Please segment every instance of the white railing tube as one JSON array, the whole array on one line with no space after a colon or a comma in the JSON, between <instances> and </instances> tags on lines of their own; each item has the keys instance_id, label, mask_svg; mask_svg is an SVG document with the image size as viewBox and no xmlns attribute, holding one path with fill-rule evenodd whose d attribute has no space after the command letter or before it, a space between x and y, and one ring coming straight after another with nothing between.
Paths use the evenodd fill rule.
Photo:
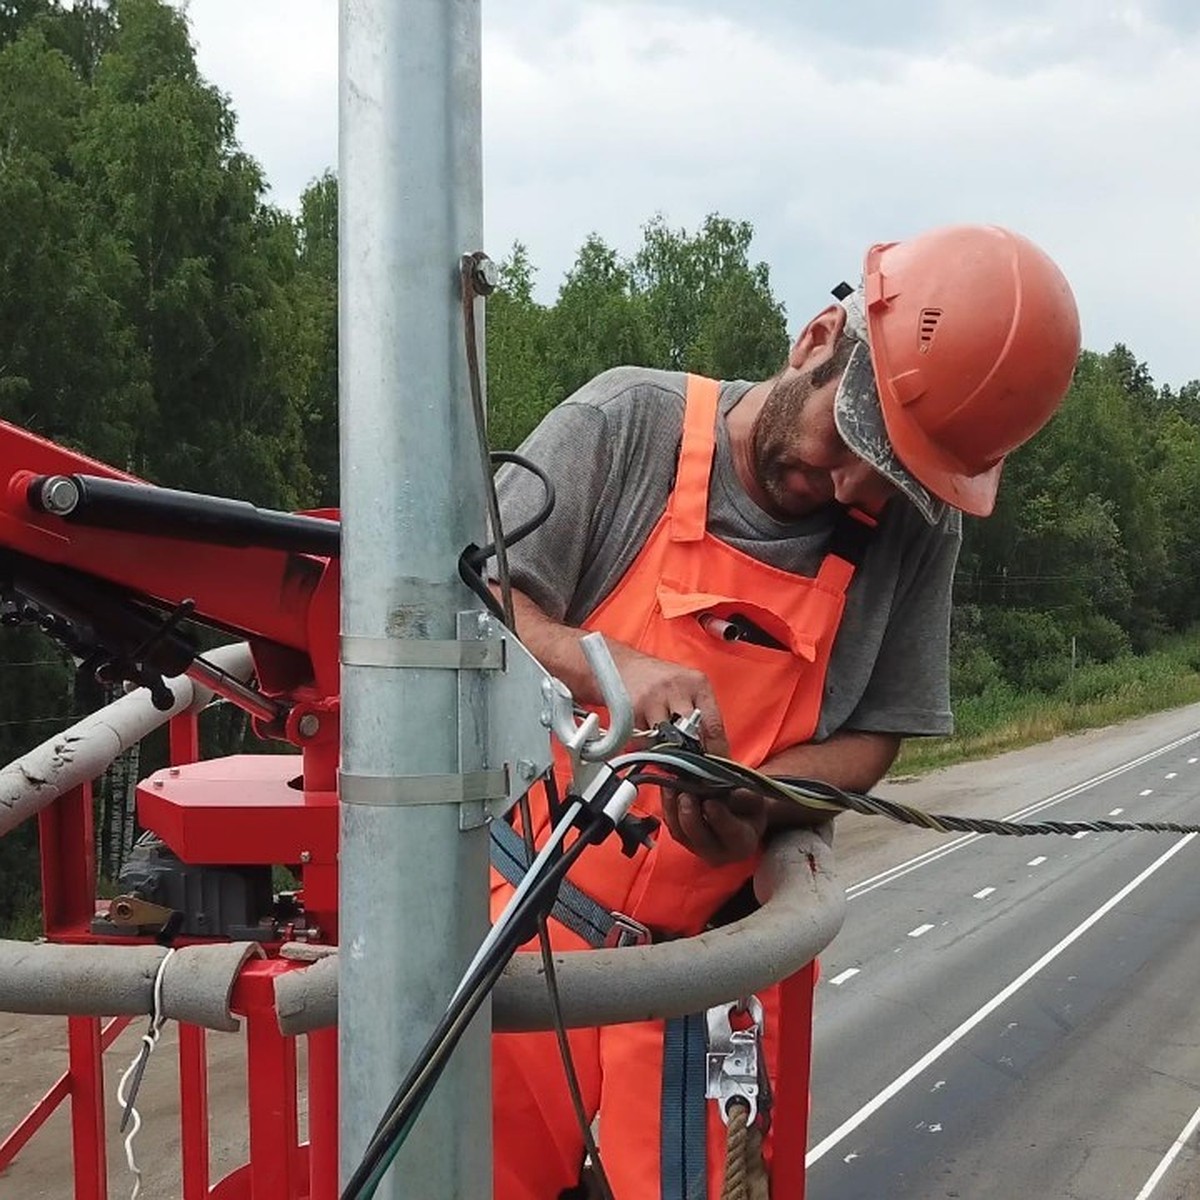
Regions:
<instances>
[{"instance_id":1,"label":"white railing tube","mask_svg":"<svg viewBox=\"0 0 1200 1200\"><path fill-rule=\"evenodd\" d=\"M818 956L838 932L845 914L845 897L832 872L832 850L819 832L799 831L780 836L769 849L754 881L763 907L742 921L692 937L643 947L559 953L555 957L564 1022L572 1028L691 1013L753 992L790 975ZM151 1013L154 978L167 952L160 946L83 946L0 941L0 1012L109 1016ZM247 959L262 952L254 943L218 943L181 948L164 968L163 1013L170 1018L225 1031L239 1027L229 1008L234 981ZM337 1023L338 955L329 952L310 966L280 975L275 982L276 1004L281 1032L298 1036ZM526 1031L553 1027L539 954L519 954L510 964L494 992L494 1028L501 1031Z\"/></svg>"},{"instance_id":2,"label":"white railing tube","mask_svg":"<svg viewBox=\"0 0 1200 1200\"><path fill-rule=\"evenodd\" d=\"M791 975L819 955L840 929L845 913L845 896L833 873L833 850L820 831L796 831L778 837L769 848L754 881L763 908L739 922L692 937L651 945L555 954L558 988L565 1024L572 1028L688 1014L748 994ZM310 968L282 975L275 981L276 1005L282 1032L297 1035L337 1021L337 962L333 955ZM540 954L519 954L513 959L493 992L493 1027L502 1032L553 1028Z\"/></svg>"},{"instance_id":3,"label":"white railing tube","mask_svg":"<svg viewBox=\"0 0 1200 1200\"><path fill-rule=\"evenodd\" d=\"M135 1016L153 1013L155 979L162 968L162 1016L212 1029L233 1032L241 1027L229 1009L233 988L244 965L250 958L263 956L262 948L251 942L218 943L188 946L172 952L161 946L74 945L0 940L0 1012L73 1016Z\"/></svg>"},{"instance_id":4,"label":"white railing tube","mask_svg":"<svg viewBox=\"0 0 1200 1200\"><path fill-rule=\"evenodd\" d=\"M136 689L52 737L0 770L0 838L34 815L64 793L101 775L118 755L178 714L206 706L215 693L184 675L165 680L176 701L166 712L155 708L147 688ZM254 670L248 644L236 642L205 653L205 658L241 681L249 680Z\"/></svg>"}]
</instances>

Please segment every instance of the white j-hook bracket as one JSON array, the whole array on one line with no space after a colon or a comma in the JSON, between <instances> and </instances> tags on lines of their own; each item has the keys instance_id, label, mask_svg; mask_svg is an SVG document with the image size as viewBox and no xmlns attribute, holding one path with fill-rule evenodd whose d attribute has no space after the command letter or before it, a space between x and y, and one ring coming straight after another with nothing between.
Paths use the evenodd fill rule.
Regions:
<instances>
[{"instance_id":1,"label":"white j-hook bracket","mask_svg":"<svg viewBox=\"0 0 1200 1200\"><path fill-rule=\"evenodd\" d=\"M609 716L609 728L601 733L599 718L594 711L577 723L572 695L561 682L551 677L544 680L542 688L545 707L542 719L568 751L575 763L604 761L620 750L630 738L633 727L633 711L630 699L602 634L593 631L581 639L581 648L595 677Z\"/></svg>"}]
</instances>

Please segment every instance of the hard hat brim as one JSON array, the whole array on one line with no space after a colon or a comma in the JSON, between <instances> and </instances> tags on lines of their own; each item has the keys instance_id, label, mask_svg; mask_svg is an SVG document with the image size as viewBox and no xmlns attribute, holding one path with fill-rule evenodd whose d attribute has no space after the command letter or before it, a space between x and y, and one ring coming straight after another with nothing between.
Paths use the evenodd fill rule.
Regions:
<instances>
[{"instance_id":1,"label":"hard hat brim","mask_svg":"<svg viewBox=\"0 0 1200 1200\"><path fill-rule=\"evenodd\" d=\"M869 347L861 340L854 348L835 395L834 416L838 433L849 448L861 459L896 486L930 524L936 524L946 515L947 503L936 495L911 473L900 460L889 436L877 388Z\"/></svg>"}]
</instances>

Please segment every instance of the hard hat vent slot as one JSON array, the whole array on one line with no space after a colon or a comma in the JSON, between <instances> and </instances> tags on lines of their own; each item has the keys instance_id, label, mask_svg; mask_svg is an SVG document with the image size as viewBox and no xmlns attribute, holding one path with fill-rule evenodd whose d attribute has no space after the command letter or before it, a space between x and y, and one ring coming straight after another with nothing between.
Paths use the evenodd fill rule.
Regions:
<instances>
[{"instance_id":1,"label":"hard hat vent slot","mask_svg":"<svg viewBox=\"0 0 1200 1200\"><path fill-rule=\"evenodd\" d=\"M942 310L935 308L926 308L921 311L919 326L919 339L922 350L929 346L942 316Z\"/></svg>"}]
</instances>

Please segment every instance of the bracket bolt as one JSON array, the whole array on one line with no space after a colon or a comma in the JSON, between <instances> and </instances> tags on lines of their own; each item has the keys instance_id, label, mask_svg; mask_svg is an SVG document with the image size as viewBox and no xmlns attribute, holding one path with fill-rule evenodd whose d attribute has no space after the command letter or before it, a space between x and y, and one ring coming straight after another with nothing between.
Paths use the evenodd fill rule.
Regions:
<instances>
[{"instance_id":1,"label":"bracket bolt","mask_svg":"<svg viewBox=\"0 0 1200 1200\"><path fill-rule=\"evenodd\" d=\"M299 719L297 723L297 731L301 737L310 738L316 736L320 729L320 721L317 715L313 713L305 713Z\"/></svg>"},{"instance_id":2,"label":"bracket bolt","mask_svg":"<svg viewBox=\"0 0 1200 1200\"><path fill-rule=\"evenodd\" d=\"M517 762L516 767L518 775L523 779L528 781L534 779L536 775L536 766L531 760L522 758Z\"/></svg>"},{"instance_id":3,"label":"bracket bolt","mask_svg":"<svg viewBox=\"0 0 1200 1200\"><path fill-rule=\"evenodd\" d=\"M300 861L305 864L311 862L312 856L311 851L307 850L302 850L300 854Z\"/></svg>"},{"instance_id":4,"label":"bracket bolt","mask_svg":"<svg viewBox=\"0 0 1200 1200\"><path fill-rule=\"evenodd\" d=\"M472 269L472 277L475 289L478 294L485 296L491 295L499 285L500 279L499 269L493 260L482 252L477 252L474 258L474 263Z\"/></svg>"}]
</instances>

